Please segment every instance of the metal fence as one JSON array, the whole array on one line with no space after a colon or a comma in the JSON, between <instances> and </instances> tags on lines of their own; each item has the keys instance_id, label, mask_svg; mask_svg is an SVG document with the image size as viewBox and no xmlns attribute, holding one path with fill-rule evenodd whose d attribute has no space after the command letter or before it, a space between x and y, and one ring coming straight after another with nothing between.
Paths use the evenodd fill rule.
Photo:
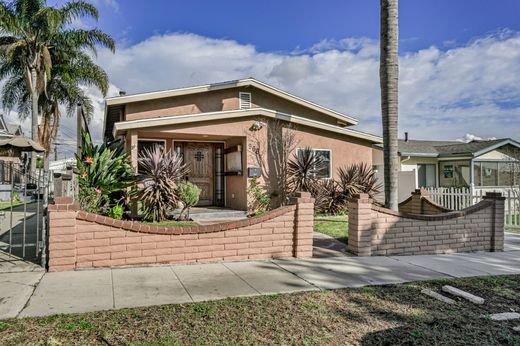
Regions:
<instances>
[{"instance_id":1,"label":"metal fence","mask_svg":"<svg viewBox=\"0 0 520 346\"><path fill-rule=\"evenodd\" d=\"M446 208L454 210L460 210L480 202L487 192L500 192L505 198L505 224L506 228L516 228L520 229L520 188L489 189L461 188L447 188L440 187L436 188L426 188L432 201Z\"/></svg>"},{"instance_id":2,"label":"metal fence","mask_svg":"<svg viewBox=\"0 0 520 346\"><path fill-rule=\"evenodd\" d=\"M40 168L34 174L24 171L20 164L13 162L6 162L0 161L0 252L1 258L11 257L40 264L46 267L47 210L49 194L49 187L50 175Z\"/></svg>"}]
</instances>

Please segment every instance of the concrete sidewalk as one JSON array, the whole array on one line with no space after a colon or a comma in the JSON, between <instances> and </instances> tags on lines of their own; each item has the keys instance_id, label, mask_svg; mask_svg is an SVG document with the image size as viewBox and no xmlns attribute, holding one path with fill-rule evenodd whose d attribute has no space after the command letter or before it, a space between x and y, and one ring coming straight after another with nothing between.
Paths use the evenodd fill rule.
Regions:
<instances>
[{"instance_id":1,"label":"concrete sidewalk","mask_svg":"<svg viewBox=\"0 0 520 346\"><path fill-rule=\"evenodd\" d=\"M507 274L520 274L520 249L498 253L478 253L431 256L359 257L338 257L301 260L296 259L188 265L165 265L161 266L95 270L55 273L32 272L0 274L0 318L38 316L62 313L76 313L132 307L204 301L233 297L294 292L388 284L434 279Z\"/></svg>"}]
</instances>

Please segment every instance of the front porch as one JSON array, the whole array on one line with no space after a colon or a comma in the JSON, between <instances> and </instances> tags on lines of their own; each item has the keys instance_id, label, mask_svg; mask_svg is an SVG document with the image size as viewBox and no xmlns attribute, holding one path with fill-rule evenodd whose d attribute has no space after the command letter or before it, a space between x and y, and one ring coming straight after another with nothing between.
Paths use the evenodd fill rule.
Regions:
<instances>
[{"instance_id":1,"label":"front porch","mask_svg":"<svg viewBox=\"0 0 520 346\"><path fill-rule=\"evenodd\" d=\"M137 172L138 168L138 158L144 149L158 146L168 151L173 150L183 157L184 161L189 167L189 174L184 178L201 188L201 193L198 207L213 207L233 209L242 212L247 210L247 177L243 174L246 164L247 155L243 148L247 147L245 134L241 136L216 134L215 132L226 133L226 131L214 130L205 132L190 128L183 131L175 130L153 131L129 131L125 138L126 147L131 150L131 160Z\"/></svg>"}]
</instances>

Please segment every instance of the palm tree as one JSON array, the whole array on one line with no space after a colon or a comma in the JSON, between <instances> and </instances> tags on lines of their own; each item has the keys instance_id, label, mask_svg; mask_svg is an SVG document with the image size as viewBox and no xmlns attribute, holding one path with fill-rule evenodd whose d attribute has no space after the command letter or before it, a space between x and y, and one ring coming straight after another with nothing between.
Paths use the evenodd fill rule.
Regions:
<instances>
[{"instance_id":1,"label":"palm tree","mask_svg":"<svg viewBox=\"0 0 520 346\"><path fill-rule=\"evenodd\" d=\"M108 89L108 75L98 66L93 64L89 56L82 52L69 52L65 55L60 56L58 51L53 51L52 58L54 62L51 72L51 78L47 83L46 93L40 95L39 102L42 117L39 132L39 141L46 150L46 154L48 157L53 142L57 136L62 108L66 109L66 114L70 116L75 114L76 104L81 104L87 118L93 116L93 104L81 86L89 85L97 87L105 96ZM18 74L14 74L7 81L0 94L0 99L5 107L10 109L17 108L21 116L26 116L30 114L29 104L30 94L22 78Z\"/></svg>"},{"instance_id":2,"label":"palm tree","mask_svg":"<svg viewBox=\"0 0 520 346\"><path fill-rule=\"evenodd\" d=\"M399 72L398 63L398 0L380 0L381 14L380 41L380 79L382 118L383 132L384 160L384 176L385 206L390 209L394 210L398 210L398 173L400 164L398 154L398 76Z\"/></svg>"},{"instance_id":3,"label":"palm tree","mask_svg":"<svg viewBox=\"0 0 520 346\"><path fill-rule=\"evenodd\" d=\"M70 27L73 21L82 17L98 19L98 12L95 7L85 1L75 1L69 2L59 8L47 6L45 0L15 0L8 4L0 2L0 54L2 67L0 73L0 79L22 77L29 95L23 94L18 97L30 98L25 101L30 102L31 126L31 135L33 140L38 141L38 115L40 96L47 93L47 87L52 77L53 57L70 54L84 50L96 53L96 44L109 48L114 52L115 46L114 41L106 34L96 29L92 30L74 29ZM34 155L30 171L34 170L36 161ZM10 80L13 83L21 81ZM22 110L28 110L26 105Z\"/></svg>"}]
</instances>

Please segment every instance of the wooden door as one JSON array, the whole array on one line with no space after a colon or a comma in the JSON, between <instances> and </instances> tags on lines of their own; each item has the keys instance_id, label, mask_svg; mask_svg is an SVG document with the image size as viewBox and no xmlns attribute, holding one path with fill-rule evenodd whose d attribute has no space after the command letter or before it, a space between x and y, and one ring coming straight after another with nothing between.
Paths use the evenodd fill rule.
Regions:
<instances>
[{"instance_id":1,"label":"wooden door","mask_svg":"<svg viewBox=\"0 0 520 346\"><path fill-rule=\"evenodd\" d=\"M214 159L213 147L211 143L186 143L184 146L184 162L188 164L190 170L187 179L192 183L198 186L201 190L199 205L202 206L212 205L214 200Z\"/></svg>"}]
</instances>

